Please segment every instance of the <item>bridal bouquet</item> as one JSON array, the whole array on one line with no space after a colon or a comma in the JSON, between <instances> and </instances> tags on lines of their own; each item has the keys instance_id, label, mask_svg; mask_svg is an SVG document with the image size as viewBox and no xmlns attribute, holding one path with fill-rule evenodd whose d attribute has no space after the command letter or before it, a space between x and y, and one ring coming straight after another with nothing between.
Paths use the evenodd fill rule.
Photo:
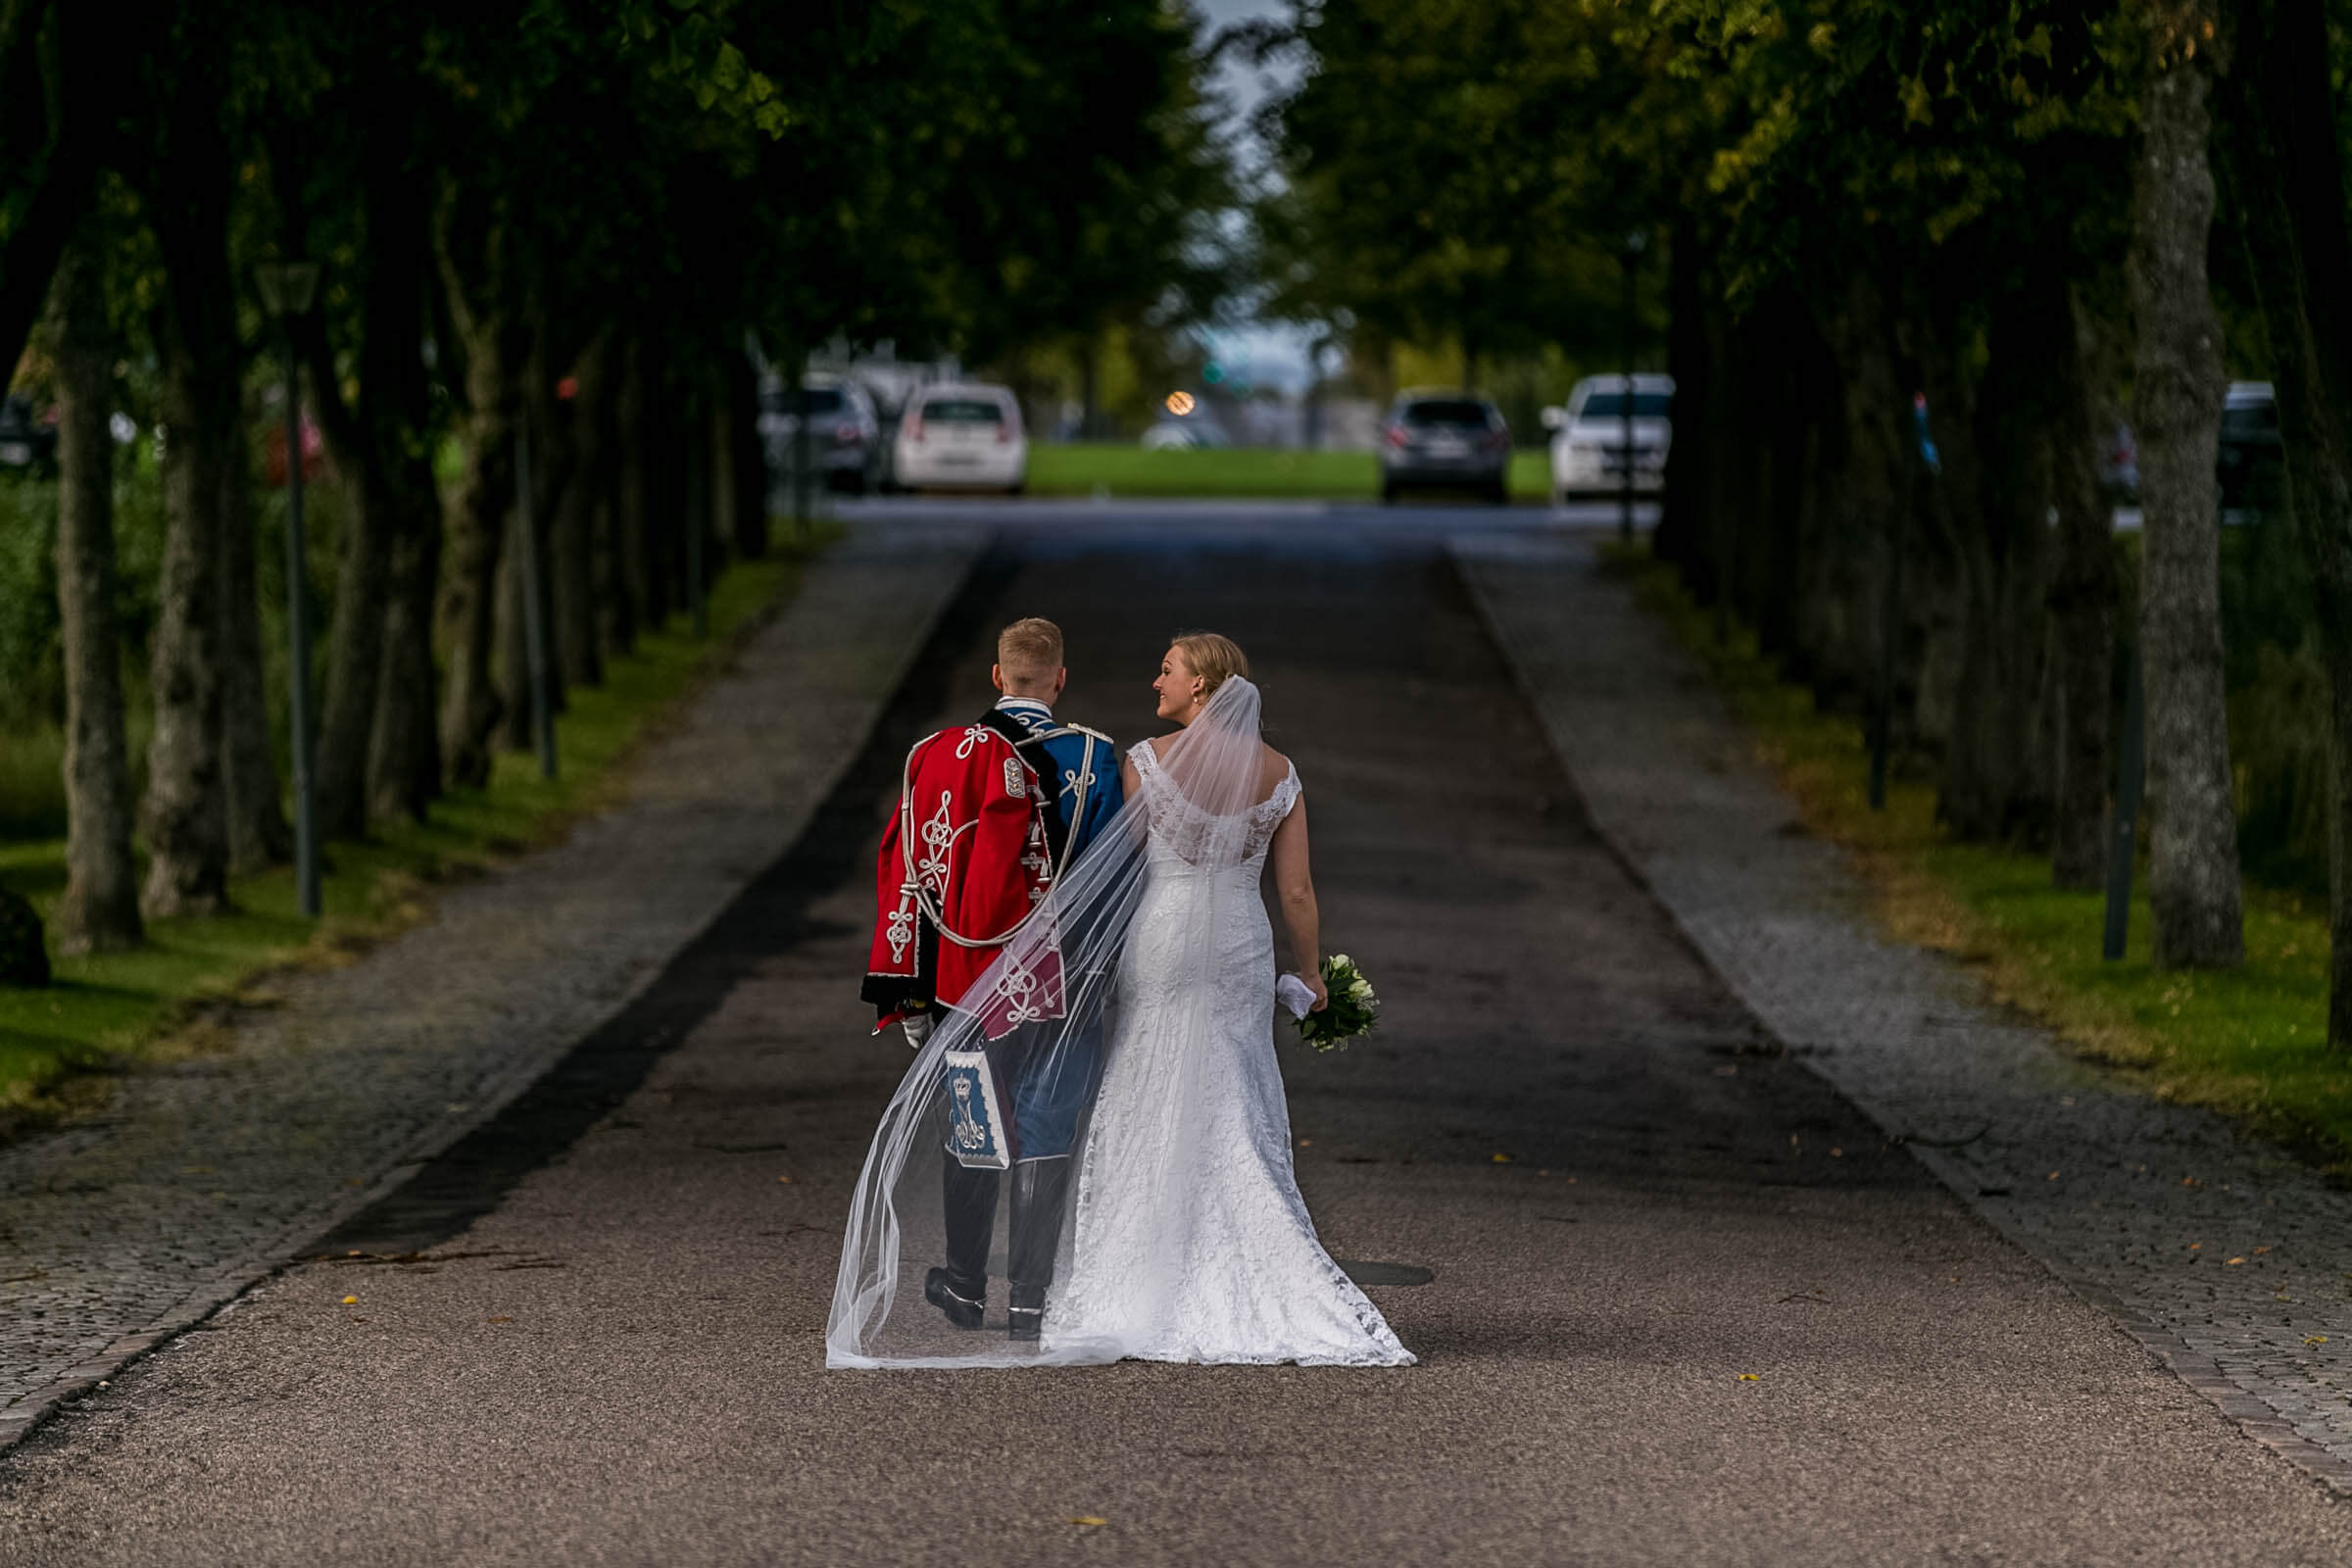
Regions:
<instances>
[{"instance_id":1,"label":"bridal bouquet","mask_svg":"<svg viewBox=\"0 0 2352 1568\"><path fill-rule=\"evenodd\" d=\"M1323 958L1319 970L1328 992L1328 1004L1322 1011L1302 1011L1296 1020L1301 1041L1318 1051L1331 1051L1370 1032L1376 1025L1381 1003L1368 980L1347 955L1334 955Z\"/></svg>"}]
</instances>

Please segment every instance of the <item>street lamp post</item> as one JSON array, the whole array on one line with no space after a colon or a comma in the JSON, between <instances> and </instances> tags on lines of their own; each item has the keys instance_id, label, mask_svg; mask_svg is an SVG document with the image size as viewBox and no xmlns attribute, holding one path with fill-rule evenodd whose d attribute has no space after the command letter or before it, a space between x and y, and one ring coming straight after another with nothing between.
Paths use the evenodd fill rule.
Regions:
<instances>
[{"instance_id":1,"label":"street lamp post","mask_svg":"<svg viewBox=\"0 0 2352 1568\"><path fill-rule=\"evenodd\" d=\"M320 872L312 760L312 718L310 709L310 641L305 568L306 555L303 510L303 446L294 321L311 308L319 275L318 264L303 260L282 260L257 265L256 281L267 311L280 324L284 359L288 514L285 540L290 659L292 768L296 822L296 868L299 904L303 916L316 919L321 912Z\"/></svg>"},{"instance_id":2,"label":"street lamp post","mask_svg":"<svg viewBox=\"0 0 2352 1568\"><path fill-rule=\"evenodd\" d=\"M1635 360L1638 332L1636 291L1636 269L1646 242L1645 231L1634 228L1625 235L1621 257L1623 288L1622 328L1623 396L1621 407L1621 432L1620 533L1622 542L1629 545L1634 541L1635 452L1634 439L1635 398Z\"/></svg>"}]
</instances>

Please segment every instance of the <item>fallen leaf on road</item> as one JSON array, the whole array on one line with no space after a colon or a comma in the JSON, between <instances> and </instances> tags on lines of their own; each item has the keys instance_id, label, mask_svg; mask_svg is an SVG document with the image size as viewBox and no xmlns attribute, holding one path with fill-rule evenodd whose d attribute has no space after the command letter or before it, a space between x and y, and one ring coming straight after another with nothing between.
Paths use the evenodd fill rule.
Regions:
<instances>
[{"instance_id":1,"label":"fallen leaf on road","mask_svg":"<svg viewBox=\"0 0 2352 1568\"><path fill-rule=\"evenodd\" d=\"M492 1324L501 1324L512 1323L514 1319L511 1316L492 1316L487 1321Z\"/></svg>"},{"instance_id":2,"label":"fallen leaf on road","mask_svg":"<svg viewBox=\"0 0 2352 1568\"><path fill-rule=\"evenodd\" d=\"M1740 1381L1760 1381L1760 1375L1749 1373L1738 1375Z\"/></svg>"},{"instance_id":3,"label":"fallen leaf on road","mask_svg":"<svg viewBox=\"0 0 2352 1568\"><path fill-rule=\"evenodd\" d=\"M2226 1266L2233 1266L2242 1264L2247 1260L2243 1255L2228 1258L2226 1261Z\"/></svg>"},{"instance_id":4,"label":"fallen leaf on road","mask_svg":"<svg viewBox=\"0 0 2352 1568\"><path fill-rule=\"evenodd\" d=\"M777 1179L780 1184L793 1184L794 1178L790 1176L780 1176Z\"/></svg>"},{"instance_id":5,"label":"fallen leaf on road","mask_svg":"<svg viewBox=\"0 0 2352 1568\"><path fill-rule=\"evenodd\" d=\"M2189 1245L2188 1250L2194 1251L2201 1249L2201 1243L2193 1243Z\"/></svg>"},{"instance_id":6,"label":"fallen leaf on road","mask_svg":"<svg viewBox=\"0 0 2352 1568\"><path fill-rule=\"evenodd\" d=\"M2255 1255L2265 1254L2274 1250L2269 1246L2262 1246L2254 1249Z\"/></svg>"},{"instance_id":7,"label":"fallen leaf on road","mask_svg":"<svg viewBox=\"0 0 2352 1568\"><path fill-rule=\"evenodd\" d=\"M1497 1152L1492 1155L1493 1162L1499 1163L1507 1163L1512 1161L1513 1156L1507 1153Z\"/></svg>"},{"instance_id":8,"label":"fallen leaf on road","mask_svg":"<svg viewBox=\"0 0 2352 1568\"><path fill-rule=\"evenodd\" d=\"M2201 1187L2202 1183L2199 1179L2192 1177L2183 1177L2180 1185L2189 1188Z\"/></svg>"},{"instance_id":9,"label":"fallen leaf on road","mask_svg":"<svg viewBox=\"0 0 2352 1568\"><path fill-rule=\"evenodd\" d=\"M2308 1347L2315 1347L2328 1342L2328 1337L2324 1335L2313 1335L2305 1338L2303 1343Z\"/></svg>"},{"instance_id":10,"label":"fallen leaf on road","mask_svg":"<svg viewBox=\"0 0 2352 1568\"><path fill-rule=\"evenodd\" d=\"M1071 1516L1067 1522L1073 1525L1087 1527L1099 1527L1106 1525L1108 1521L1104 1518L1096 1516Z\"/></svg>"},{"instance_id":11,"label":"fallen leaf on road","mask_svg":"<svg viewBox=\"0 0 2352 1568\"><path fill-rule=\"evenodd\" d=\"M359 1298L354 1295L348 1295L341 1299L341 1304L348 1305L357 1304Z\"/></svg>"},{"instance_id":12,"label":"fallen leaf on road","mask_svg":"<svg viewBox=\"0 0 2352 1568\"><path fill-rule=\"evenodd\" d=\"M1842 1157L1843 1150L1839 1147L1833 1147L1830 1151L1831 1157Z\"/></svg>"},{"instance_id":13,"label":"fallen leaf on road","mask_svg":"<svg viewBox=\"0 0 2352 1568\"><path fill-rule=\"evenodd\" d=\"M2061 1171L2053 1170L2047 1174L2045 1180L2056 1182L2060 1177Z\"/></svg>"}]
</instances>

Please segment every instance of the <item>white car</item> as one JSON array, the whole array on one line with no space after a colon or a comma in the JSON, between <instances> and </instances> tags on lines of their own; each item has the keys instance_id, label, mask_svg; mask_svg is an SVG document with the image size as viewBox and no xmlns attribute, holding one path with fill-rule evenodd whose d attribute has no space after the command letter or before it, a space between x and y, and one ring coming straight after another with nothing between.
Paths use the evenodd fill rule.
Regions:
<instances>
[{"instance_id":1,"label":"white car","mask_svg":"<svg viewBox=\"0 0 2352 1568\"><path fill-rule=\"evenodd\" d=\"M1602 497L1620 494L1626 471L1627 377L1621 374L1588 377L1577 383L1566 406L1544 409L1543 423L1553 432L1550 449L1554 500L1561 505L1581 496ZM1640 496L1659 495L1671 439L1674 381L1670 375L1638 373L1631 378L1632 411L1633 489Z\"/></svg>"},{"instance_id":2,"label":"white car","mask_svg":"<svg viewBox=\"0 0 2352 1568\"><path fill-rule=\"evenodd\" d=\"M912 392L903 411L893 449L893 479L904 489L945 488L1000 490L1018 495L1025 488L1027 446L1017 401L1007 387L985 384L933 384Z\"/></svg>"}]
</instances>

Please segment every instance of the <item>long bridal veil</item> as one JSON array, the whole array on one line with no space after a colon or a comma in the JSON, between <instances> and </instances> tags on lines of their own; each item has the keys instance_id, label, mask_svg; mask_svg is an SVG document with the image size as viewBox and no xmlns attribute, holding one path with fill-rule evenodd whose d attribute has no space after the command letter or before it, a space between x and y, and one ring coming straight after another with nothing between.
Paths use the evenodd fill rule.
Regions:
<instances>
[{"instance_id":1,"label":"long bridal veil","mask_svg":"<svg viewBox=\"0 0 2352 1568\"><path fill-rule=\"evenodd\" d=\"M1262 808L1279 786L1260 738L1260 694L1249 680L1226 679L1195 721L1165 742L1113 821L1088 846L956 1008L946 1008L887 1105L854 1194L827 1334L829 1367L998 1365L1116 1358L1120 1346L1085 1340L1082 1325L1056 1322L1059 1288L1072 1277L1070 1216L1087 1185L1088 1112L1104 1056L1146 1010L1154 1042L1178 1042L1178 1071L1155 1079L1153 1114L1169 1127L1161 1151L1187 1150L1186 1125L1202 1113L1198 1068L1234 1021L1217 1003L1220 949L1264 921L1257 879L1246 870L1272 828ZM978 1330L958 1329L923 1298L926 1272L944 1262L948 1242L942 1196L947 1163L1022 1161L1024 1125L1047 1109L1076 1107L1081 1115L1071 1155L1075 1178L1057 1186L1064 1208L1046 1309L1044 1346L1006 1338L1007 1202L996 1203L986 1323ZM1188 1207L1173 1205L1183 1215L1160 1232L1122 1238L1121 1254L1145 1272L1179 1267L1200 1239L1176 1233L1197 1224ZM1261 1029L1272 1011L1273 973L1251 1005ZM1180 1168L1135 1174L1181 1182Z\"/></svg>"}]
</instances>

